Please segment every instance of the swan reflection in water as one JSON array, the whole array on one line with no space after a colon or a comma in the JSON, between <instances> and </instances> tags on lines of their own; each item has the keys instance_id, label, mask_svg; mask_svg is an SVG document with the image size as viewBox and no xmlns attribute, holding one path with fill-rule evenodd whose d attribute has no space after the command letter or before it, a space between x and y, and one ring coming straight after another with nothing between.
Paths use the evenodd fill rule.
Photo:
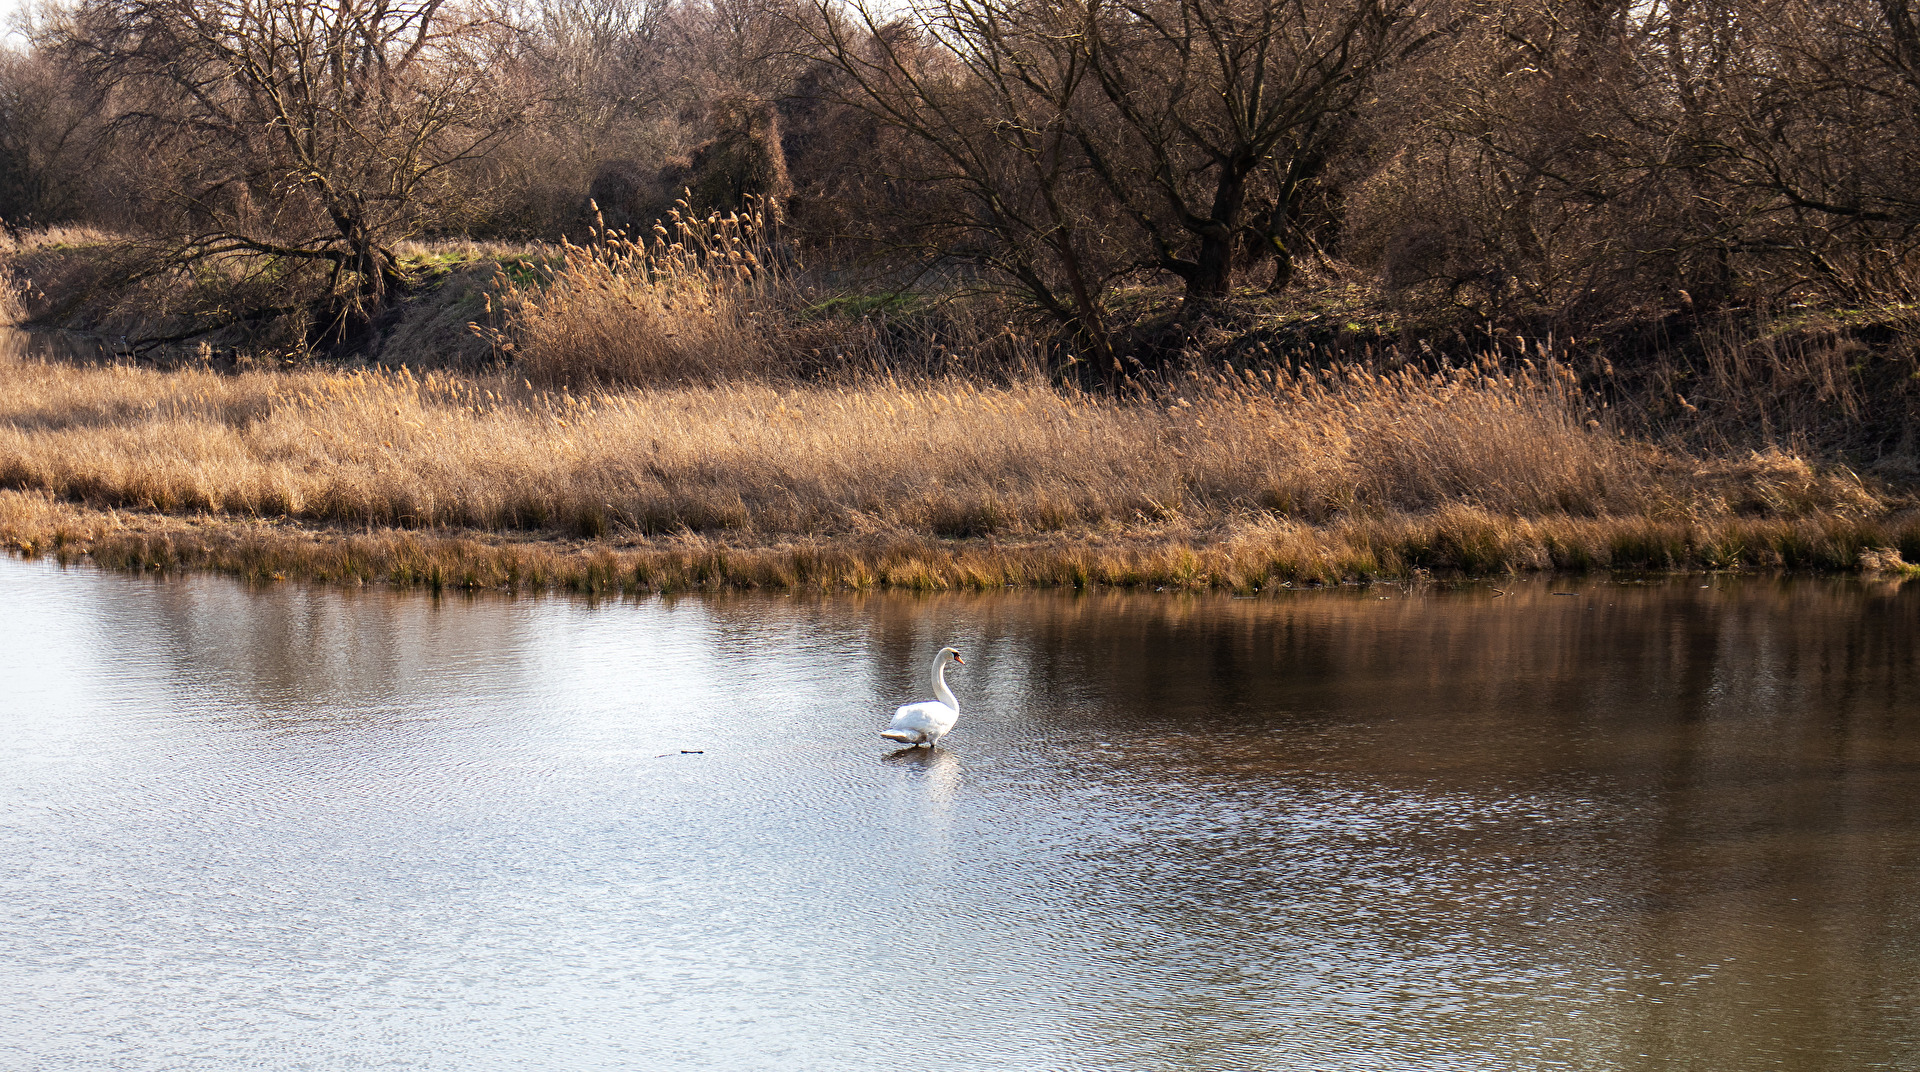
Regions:
<instances>
[{"instance_id":1,"label":"swan reflection in water","mask_svg":"<svg viewBox=\"0 0 1920 1072\"><path fill-rule=\"evenodd\" d=\"M901 788L916 787L922 790L926 803L933 806L929 817L944 814L955 799L964 768L956 756L945 751L909 746L881 757L881 763L906 773L901 780Z\"/></svg>"},{"instance_id":2,"label":"swan reflection in water","mask_svg":"<svg viewBox=\"0 0 1920 1072\"><path fill-rule=\"evenodd\" d=\"M929 750L915 745L890 752L881 757L881 762L891 766L928 770L956 763L951 753L935 750Z\"/></svg>"}]
</instances>

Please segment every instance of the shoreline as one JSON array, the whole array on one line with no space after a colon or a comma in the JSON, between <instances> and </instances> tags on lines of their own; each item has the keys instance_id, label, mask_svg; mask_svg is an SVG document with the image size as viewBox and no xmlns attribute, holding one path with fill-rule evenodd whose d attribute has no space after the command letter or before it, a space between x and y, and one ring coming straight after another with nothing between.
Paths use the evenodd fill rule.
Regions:
<instances>
[{"instance_id":1,"label":"shoreline","mask_svg":"<svg viewBox=\"0 0 1920 1072\"><path fill-rule=\"evenodd\" d=\"M1250 516L1209 531L1146 526L1012 539L944 538L906 531L762 541L708 536L569 538L556 533L499 534L474 530L343 526L284 519L97 509L30 492L0 491L0 546L15 555L131 572L213 572L256 582L287 580L351 586L383 584L404 588L627 594L738 590L807 591L1049 589L1101 587L1249 593L1287 585L1609 572L1868 572L1907 575L1920 555L1920 514L1795 519L1509 518L1459 506L1427 514L1347 520L1321 525Z\"/></svg>"}]
</instances>

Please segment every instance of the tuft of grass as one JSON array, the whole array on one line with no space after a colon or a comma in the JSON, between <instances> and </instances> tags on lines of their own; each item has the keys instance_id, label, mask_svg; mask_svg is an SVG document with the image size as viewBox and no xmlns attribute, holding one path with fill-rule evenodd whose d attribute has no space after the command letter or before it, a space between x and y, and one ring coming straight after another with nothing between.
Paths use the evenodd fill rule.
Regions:
<instances>
[{"instance_id":1,"label":"tuft of grass","mask_svg":"<svg viewBox=\"0 0 1920 1072\"><path fill-rule=\"evenodd\" d=\"M499 302L508 326L479 328L505 353L513 356L523 377L542 386L577 388L685 382L715 383L766 374L778 367L787 348L788 312L798 301L776 272L765 208L755 205L746 212L695 217L684 200L670 215L673 229L658 224L653 234L635 237L602 232L586 247L562 241L560 262L525 282L503 272L498 282Z\"/></svg>"},{"instance_id":2,"label":"tuft of grass","mask_svg":"<svg viewBox=\"0 0 1920 1072\"><path fill-rule=\"evenodd\" d=\"M1857 563L1862 572L1876 574L1888 574L1908 578L1920 575L1920 565L1906 562L1898 549L1887 547L1866 547L1859 552Z\"/></svg>"}]
</instances>

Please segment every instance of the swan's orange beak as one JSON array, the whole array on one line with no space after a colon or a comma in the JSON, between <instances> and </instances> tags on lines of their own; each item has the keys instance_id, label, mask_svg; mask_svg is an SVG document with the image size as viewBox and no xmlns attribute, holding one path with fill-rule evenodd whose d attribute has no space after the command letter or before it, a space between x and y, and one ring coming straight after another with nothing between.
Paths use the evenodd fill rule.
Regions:
<instances>
[{"instance_id":1,"label":"swan's orange beak","mask_svg":"<svg viewBox=\"0 0 1920 1072\"><path fill-rule=\"evenodd\" d=\"M964 659L956 653L954 657L954 663L964 665Z\"/></svg>"}]
</instances>

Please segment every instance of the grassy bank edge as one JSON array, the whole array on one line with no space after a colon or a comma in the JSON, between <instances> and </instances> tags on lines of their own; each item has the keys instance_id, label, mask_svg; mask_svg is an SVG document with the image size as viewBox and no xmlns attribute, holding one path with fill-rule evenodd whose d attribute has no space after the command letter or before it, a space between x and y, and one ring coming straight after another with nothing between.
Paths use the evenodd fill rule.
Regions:
<instances>
[{"instance_id":1,"label":"grassy bank edge","mask_svg":"<svg viewBox=\"0 0 1920 1072\"><path fill-rule=\"evenodd\" d=\"M444 589L636 594L725 589L800 591L1122 587L1253 592L1282 585L1407 580L1431 574L1483 577L1539 572L1757 570L1916 572L1906 561L1920 559L1920 514L1800 519L1507 518L1460 506L1425 515L1343 521L1319 527L1270 517L1249 518L1215 532L1144 529L1059 535L1023 540L946 539L909 532L760 543L688 535L653 540L520 538L460 530L351 529L286 521L97 510L26 492L0 491L0 546L16 554L139 572L212 571L252 581L294 580L345 585L379 584Z\"/></svg>"}]
</instances>

